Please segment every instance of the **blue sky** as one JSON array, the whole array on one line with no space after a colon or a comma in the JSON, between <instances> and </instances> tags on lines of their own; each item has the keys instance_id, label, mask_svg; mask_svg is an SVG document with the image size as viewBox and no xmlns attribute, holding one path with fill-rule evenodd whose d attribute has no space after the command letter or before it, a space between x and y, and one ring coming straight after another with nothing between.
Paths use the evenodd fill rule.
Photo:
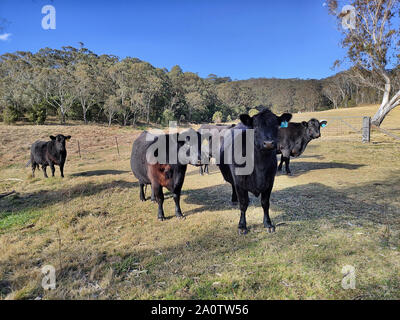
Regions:
<instances>
[{"instance_id":1,"label":"blue sky","mask_svg":"<svg viewBox=\"0 0 400 320\"><path fill-rule=\"evenodd\" d=\"M36 51L43 47L59 48L68 45L77 46L80 41L97 54L114 54L122 58L127 56L136 57L149 62L155 66L170 68L178 63L184 71L196 72L204 77L211 73L221 76L229 76L233 79L244 79L262 77L291 78L322 78L336 73L331 68L336 59L343 57L344 51L339 47L340 36L333 17L329 16L322 0L240 0L153 0L129 1L115 0L111 1L39 0L0 0L0 16L10 22L1 34L11 33L7 40L0 38L0 54L22 50ZM56 30L44 30L41 26L42 15L41 8L48 3L56 8Z\"/></svg>"}]
</instances>

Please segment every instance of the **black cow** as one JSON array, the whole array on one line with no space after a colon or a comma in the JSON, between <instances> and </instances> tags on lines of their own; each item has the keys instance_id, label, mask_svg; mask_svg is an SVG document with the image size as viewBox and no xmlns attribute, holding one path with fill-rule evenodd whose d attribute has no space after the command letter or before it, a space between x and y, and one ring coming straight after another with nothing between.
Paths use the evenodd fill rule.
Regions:
<instances>
[{"instance_id":1,"label":"black cow","mask_svg":"<svg viewBox=\"0 0 400 320\"><path fill-rule=\"evenodd\" d=\"M50 136L51 141L36 141L31 147L31 157L26 166L31 164L32 170L32 176L34 177L36 168L40 170L39 165L41 165L45 178L48 178L46 170L47 166L50 166L52 172L52 176L54 177L55 169L54 165L58 165L60 167L61 177L64 177L64 173L63 173L65 161L66 161L67 153L65 145L66 141L72 137L70 135L66 136L59 134L55 136Z\"/></svg>"},{"instance_id":2,"label":"black cow","mask_svg":"<svg viewBox=\"0 0 400 320\"><path fill-rule=\"evenodd\" d=\"M165 145L166 157L164 162L154 161L155 162L148 161L147 155L148 151L160 137L144 131L133 143L131 157L131 168L134 175L139 180L140 188L140 201L146 201L144 187L151 183L152 197L158 204L158 219L162 221L165 219L163 208L164 196L162 188L165 187L172 193L175 203L175 215L179 218L183 217L180 206L180 198L181 190L184 180L187 167L187 163L182 162L177 155L177 161L173 161L169 156L170 151L176 155L182 147L186 146L187 148L197 146L197 150L193 150L189 163L195 165L199 165L201 158L201 151L200 134L192 129L184 133L174 134L170 143L170 134L163 135L165 139ZM189 132L197 139L190 139L186 137ZM184 135L186 138L184 141L179 141L179 135ZM185 155L189 156L190 152L188 148ZM154 155L158 157L158 150L155 150ZM147 136L152 141L146 141ZM153 152L149 151L150 155Z\"/></svg>"},{"instance_id":3,"label":"black cow","mask_svg":"<svg viewBox=\"0 0 400 320\"><path fill-rule=\"evenodd\" d=\"M200 133L203 130L209 130L211 134L216 133L217 130L219 132L217 133L221 133L224 129L225 130L235 127L235 124L228 125L218 124L202 124L199 129ZM207 137L202 137L204 142L204 139L207 139L208 143L208 153L207 151L208 157L208 162L209 162L211 158L212 142L212 136L205 136ZM209 164L205 163L207 164L204 164L204 171L203 169L203 165L200 165L199 174L202 175L205 173L209 174Z\"/></svg>"},{"instance_id":4,"label":"black cow","mask_svg":"<svg viewBox=\"0 0 400 320\"><path fill-rule=\"evenodd\" d=\"M316 139L320 137L320 128L326 126L327 121L323 121L319 122L318 120L313 118L306 122L304 121L300 123L289 123L287 127L279 128L279 140L277 152L279 154L281 154L281 160L278 169L280 172L282 169L283 162L285 162L286 169L286 173L291 176L291 172L289 167L290 157L297 157L301 155L304 151L306 147L311 140Z\"/></svg>"},{"instance_id":5,"label":"black cow","mask_svg":"<svg viewBox=\"0 0 400 320\"><path fill-rule=\"evenodd\" d=\"M245 155L247 159L253 159L254 163L254 168L251 174L245 175L238 175L235 170L241 166L235 163L231 164L223 164L227 141L225 137L221 150L219 168L225 180L231 184L232 188L232 202L239 200L241 216L238 227L239 229L239 234L247 234L247 227L245 214L248 206L249 200L248 192L253 193L257 198L261 193L261 203L264 213L264 227L270 232L275 232L275 227L270 220L269 213L269 200L275 177L277 164L276 153L276 147L278 140L278 128L282 122L289 122L293 115L286 113L279 117L266 108L251 118L247 113L240 116L241 123L229 130L232 135L235 130L242 130L242 135L249 129L254 129L254 154L249 156ZM242 144L246 144L245 140L242 137Z\"/></svg>"}]
</instances>

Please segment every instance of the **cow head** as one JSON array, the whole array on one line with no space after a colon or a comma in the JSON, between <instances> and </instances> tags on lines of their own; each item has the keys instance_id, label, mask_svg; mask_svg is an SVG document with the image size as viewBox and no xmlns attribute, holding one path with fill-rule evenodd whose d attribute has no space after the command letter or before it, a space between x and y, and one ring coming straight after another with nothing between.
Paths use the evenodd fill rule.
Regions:
<instances>
[{"instance_id":1,"label":"cow head","mask_svg":"<svg viewBox=\"0 0 400 320\"><path fill-rule=\"evenodd\" d=\"M57 150L65 150L65 142L71 138L71 136L70 135L66 136L62 135L63 134L59 134L54 137L55 136L50 136L50 138L54 143L55 141L55 146Z\"/></svg>"},{"instance_id":2,"label":"cow head","mask_svg":"<svg viewBox=\"0 0 400 320\"><path fill-rule=\"evenodd\" d=\"M307 134L310 139L316 139L320 137L321 136L320 132L320 128L323 127L325 127L327 123L325 120L320 122L316 119L314 118L307 121L309 122L303 121L302 124L306 129Z\"/></svg>"},{"instance_id":3,"label":"cow head","mask_svg":"<svg viewBox=\"0 0 400 320\"><path fill-rule=\"evenodd\" d=\"M254 138L255 148L261 151L268 151L276 149L277 145L278 133L278 128L285 122L289 122L292 117L292 115L288 113L285 113L280 116L277 116L272 112L268 109L264 109L260 112L251 118L248 114L242 114L240 117L241 122L247 127L254 130Z\"/></svg>"}]
</instances>

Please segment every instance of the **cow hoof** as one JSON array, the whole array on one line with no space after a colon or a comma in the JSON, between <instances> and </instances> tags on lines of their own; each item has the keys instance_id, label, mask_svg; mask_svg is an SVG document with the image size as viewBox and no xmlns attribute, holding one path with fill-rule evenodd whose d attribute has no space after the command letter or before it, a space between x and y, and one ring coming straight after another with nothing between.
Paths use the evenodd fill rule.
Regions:
<instances>
[{"instance_id":1,"label":"cow hoof","mask_svg":"<svg viewBox=\"0 0 400 320\"><path fill-rule=\"evenodd\" d=\"M246 235L248 233L248 229L246 228L239 228L238 231L239 235Z\"/></svg>"},{"instance_id":2,"label":"cow hoof","mask_svg":"<svg viewBox=\"0 0 400 320\"><path fill-rule=\"evenodd\" d=\"M268 233L272 233L275 232L275 226L268 226L270 227L266 227L266 228L268 232Z\"/></svg>"},{"instance_id":3,"label":"cow hoof","mask_svg":"<svg viewBox=\"0 0 400 320\"><path fill-rule=\"evenodd\" d=\"M177 215L177 217L176 215L177 219L181 220L185 220L187 218L185 216L181 215Z\"/></svg>"},{"instance_id":4,"label":"cow hoof","mask_svg":"<svg viewBox=\"0 0 400 320\"><path fill-rule=\"evenodd\" d=\"M165 217L158 217L159 222L160 221L164 221L165 219Z\"/></svg>"},{"instance_id":5,"label":"cow hoof","mask_svg":"<svg viewBox=\"0 0 400 320\"><path fill-rule=\"evenodd\" d=\"M287 176L293 176L293 175L290 171L289 173L288 171Z\"/></svg>"}]
</instances>

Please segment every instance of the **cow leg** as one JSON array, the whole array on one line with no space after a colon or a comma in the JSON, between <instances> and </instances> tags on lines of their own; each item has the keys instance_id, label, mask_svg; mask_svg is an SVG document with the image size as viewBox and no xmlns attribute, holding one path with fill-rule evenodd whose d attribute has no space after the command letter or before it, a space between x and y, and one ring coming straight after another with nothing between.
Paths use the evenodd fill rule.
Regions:
<instances>
[{"instance_id":1,"label":"cow leg","mask_svg":"<svg viewBox=\"0 0 400 320\"><path fill-rule=\"evenodd\" d=\"M64 178L64 163L61 163L60 165L60 169L61 177Z\"/></svg>"},{"instance_id":2,"label":"cow leg","mask_svg":"<svg viewBox=\"0 0 400 320\"><path fill-rule=\"evenodd\" d=\"M152 193L154 193L156 201L158 204L158 219L161 221L165 220L164 212L163 209L164 195L162 190L162 186L158 185L152 185Z\"/></svg>"},{"instance_id":3,"label":"cow leg","mask_svg":"<svg viewBox=\"0 0 400 320\"><path fill-rule=\"evenodd\" d=\"M181 190L180 190L173 192L173 196L175 204L175 213L176 217L180 219L184 218L184 217L181 210L180 205L180 198Z\"/></svg>"},{"instance_id":4,"label":"cow leg","mask_svg":"<svg viewBox=\"0 0 400 320\"><path fill-rule=\"evenodd\" d=\"M207 164L205 164L205 173L208 174L209 174L209 165Z\"/></svg>"},{"instance_id":5,"label":"cow leg","mask_svg":"<svg viewBox=\"0 0 400 320\"><path fill-rule=\"evenodd\" d=\"M284 157L282 153L280 163L278 167L278 171L282 171L282 167L284 160L283 161Z\"/></svg>"},{"instance_id":6,"label":"cow leg","mask_svg":"<svg viewBox=\"0 0 400 320\"><path fill-rule=\"evenodd\" d=\"M248 191L237 188L237 194L239 199L240 207L240 212L241 214L238 227L239 231L239 234L242 235L247 234L248 231L247 227L246 218L245 214L248 207L249 201Z\"/></svg>"},{"instance_id":7,"label":"cow leg","mask_svg":"<svg viewBox=\"0 0 400 320\"><path fill-rule=\"evenodd\" d=\"M270 197L271 192L272 188L272 184L271 182L271 187L267 190L261 194L261 202L264 213L263 223L265 228L266 228L269 233L274 232L275 232L275 227L272 223L269 215Z\"/></svg>"},{"instance_id":8,"label":"cow leg","mask_svg":"<svg viewBox=\"0 0 400 320\"><path fill-rule=\"evenodd\" d=\"M55 169L54 164L51 163L50 166L52 174L52 177L54 177Z\"/></svg>"},{"instance_id":9,"label":"cow leg","mask_svg":"<svg viewBox=\"0 0 400 320\"><path fill-rule=\"evenodd\" d=\"M47 172L46 171L47 165L42 165L42 168L44 175L45 178L48 178Z\"/></svg>"},{"instance_id":10,"label":"cow leg","mask_svg":"<svg viewBox=\"0 0 400 320\"><path fill-rule=\"evenodd\" d=\"M199 169L199 173L202 177L203 173L203 167L204 166L200 165Z\"/></svg>"},{"instance_id":11,"label":"cow leg","mask_svg":"<svg viewBox=\"0 0 400 320\"><path fill-rule=\"evenodd\" d=\"M140 200L142 201L146 201L145 195L144 188L145 185L141 183L140 184Z\"/></svg>"},{"instance_id":12,"label":"cow leg","mask_svg":"<svg viewBox=\"0 0 400 320\"><path fill-rule=\"evenodd\" d=\"M153 202L157 201L156 200L153 188L151 190L151 201Z\"/></svg>"},{"instance_id":13,"label":"cow leg","mask_svg":"<svg viewBox=\"0 0 400 320\"><path fill-rule=\"evenodd\" d=\"M285 166L287 175L292 175L289 167L290 157L291 156L285 158Z\"/></svg>"},{"instance_id":14,"label":"cow leg","mask_svg":"<svg viewBox=\"0 0 400 320\"><path fill-rule=\"evenodd\" d=\"M32 177L35 177L35 172L37 164L33 161L31 161L32 175Z\"/></svg>"},{"instance_id":15,"label":"cow leg","mask_svg":"<svg viewBox=\"0 0 400 320\"><path fill-rule=\"evenodd\" d=\"M238 200L236 190L233 184L231 185L232 189L232 195L231 200L232 204L237 204Z\"/></svg>"}]
</instances>

